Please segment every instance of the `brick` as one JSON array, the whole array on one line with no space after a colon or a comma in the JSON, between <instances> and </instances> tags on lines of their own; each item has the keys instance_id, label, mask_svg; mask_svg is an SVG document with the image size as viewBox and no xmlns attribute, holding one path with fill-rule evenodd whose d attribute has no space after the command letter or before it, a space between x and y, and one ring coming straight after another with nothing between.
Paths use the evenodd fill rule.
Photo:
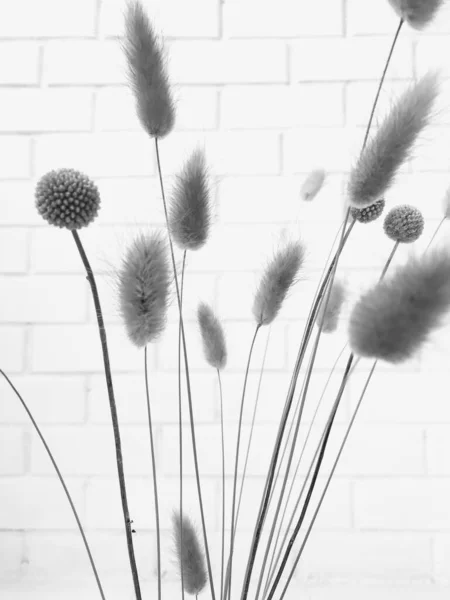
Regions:
<instances>
[{"instance_id":1,"label":"brick","mask_svg":"<svg viewBox=\"0 0 450 600\"><path fill-rule=\"evenodd\" d=\"M23 179L29 177L30 173L30 156L31 150L29 138L25 137L2 136L0 139L0 179Z\"/></svg>"},{"instance_id":2,"label":"brick","mask_svg":"<svg viewBox=\"0 0 450 600\"><path fill-rule=\"evenodd\" d=\"M159 182L156 178L128 177L123 179L111 178L103 178L96 181L103 201L98 218L98 224L112 224L117 226L134 225L163 225L165 221Z\"/></svg>"},{"instance_id":3,"label":"brick","mask_svg":"<svg viewBox=\"0 0 450 600\"><path fill-rule=\"evenodd\" d=\"M20 376L14 377L13 383L22 395L38 424L51 423L80 423L84 420L85 408L85 389L83 377L50 377L34 375L32 376ZM0 422L5 423L29 423L29 418L9 387L3 379L0 383L2 391L0 405Z\"/></svg>"},{"instance_id":4,"label":"brick","mask_svg":"<svg viewBox=\"0 0 450 600\"><path fill-rule=\"evenodd\" d=\"M272 0L265 0L261 2L241 2L237 1L225 3L223 16L224 20L224 32L227 37L286 37L342 35L342 23L341 4L332 0L317 0L308 10L301 11L294 0L283 0L275 5Z\"/></svg>"},{"instance_id":5,"label":"brick","mask_svg":"<svg viewBox=\"0 0 450 600\"><path fill-rule=\"evenodd\" d=\"M27 230L23 228L14 228L9 229L2 229L2 234L0 237L0 273L23 273L27 270L28 262L28 239L29 235Z\"/></svg>"},{"instance_id":6,"label":"brick","mask_svg":"<svg viewBox=\"0 0 450 600\"><path fill-rule=\"evenodd\" d=\"M119 375L114 376L114 386L118 412L121 423L145 425L148 421L147 409L145 398L145 381L143 376ZM149 374L150 396L153 423L178 423L178 378L172 374L154 372ZM216 378L215 372L208 374L196 374L192 378L192 385L197 399L197 392L201 389L201 410L197 410L195 414L196 422L211 422L215 421L214 385ZM88 392L90 420L95 423L110 424L111 418L104 377L98 376L93 376L90 383ZM189 422L189 416L185 391L184 374L182 384L183 395L182 406L184 422Z\"/></svg>"},{"instance_id":7,"label":"brick","mask_svg":"<svg viewBox=\"0 0 450 600\"><path fill-rule=\"evenodd\" d=\"M174 99L176 103L176 118L175 131L192 130L206 130L215 128L217 119L217 93L214 89L204 88L190 88L185 87L174 90ZM141 130L142 127L136 115L135 102L132 92L126 88L104 88L97 91L96 114L96 123L99 130L106 131L130 131Z\"/></svg>"},{"instance_id":8,"label":"brick","mask_svg":"<svg viewBox=\"0 0 450 600\"><path fill-rule=\"evenodd\" d=\"M32 85L38 83L39 45L34 42L2 42L0 45L0 62L1 66L0 73L0 84L13 84ZM11 56L14 56L14 60L11 60Z\"/></svg>"},{"instance_id":9,"label":"brick","mask_svg":"<svg viewBox=\"0 0 450 600\"><path fill-rule=\"evenodd\" d=\"M47 45L44 58L44 65L45 81L49 84L89 84L93 85L126 83L126 76L125 59L119 43L110 41L66 41L52 41Z\"/></svg>"},{"instance_id":10,"label":"brick","mask_svg":"<svg viewBox=\"0 0 450 600\"><path fill-rule=\"evenodd\" d=\"M100 342L97 327L93 325L63 326L52 326L34 326L32 334L32 368L35 373L50 373L103 372L103 361ZM108 343L113 371L134 371L142 369L143 361L143 353L134 348L128 341L122 327L112 326L107 328ZM149 357L149 364L152 365L152 348L150 348Z\"/></svg>"},{"instance_id":11,"label":"brick","mask_svg":"<svg viewBox=\"0 0 450 600\"><path fill-rule=\"evenodd\" d=\"M32 182L26 181L9 182L5 181L0 183L0 193L2 200L2 210L0 214L0 225L14 225L18 226L23 225L43 225L44 223L36 210L34 203L30 199L35 191ZM12 258L8 255L8 262ZM4 229L2 233L7 233Z\"/></svg>"},{"instance_id":12,"label":"brick","mask_svg":"<svg viewBox=\"0 0 450 600\"><path fill-rule=\"evenodd\" d=\"M2 426L0 429L0 475L18 475L23 473L25 469L24 436L23 430L18 427L8 427Z\"/></svg>"},{"instance_id":13,"label":"brick","mask_svg":"<svg viewBox=\"0 0 450 600\"><path fill-rule=\"evenodd\" d=\"M389 479L381 479L355 482L355 522L357 527L366 529L422 531L445 530L450 529L450 520L448 510L448 498L450 487L450 480L444 479L423 478L413 479L402 478L397 480Z\"/></svg>"},{"instance_id":14,"label":"brick","mask_svg":"<svg viewBox=\"0 0 450 600\"><path fill-rule=\"evenodd\" d=\"M420 151L416 151L411 161L411 167L414 172L427 171L445 171L445 166L448 162L449 155L447 145L448 134L450 133L450 128L448 125L444 127L433 123L433 126L428 127L426 131L421 137L420 142Z\"/></svg>"},{"instance_id":15,"label":"brick","mask_svg":"<svg viewBox=\"0 0 450 600\"><path fill-rule=\"evenodd\" d=\"M376 94L378 83L372 82L353 82L347 85L346 94L346 121L347 125L367 126L369 119L371 110ZM374 123L381 123L384 117L397 99L405 91L407 87L403 82L394 81L387 81L381 91L377 106Z\"/></svg>"},{"instance_id":16,"label":"brick","mask_svg":"<svg viewBox=\"0 0 450 600\"><path fill-rule=\"evenodd\" d=\"M448 458L449 438L449 434L450 426L439 425L437 426L428 426L426 430L427 460L429 471L431 475L446 475L450 474L450 466Z\"/></svg>"},{"instance_id":17,"label":"brick","mask_svg":"<svg viewBox=\"0 0 450 600\"><path fill-rule=\"evenodd\" d=\"M417 71L419 76L423 75L431 69L439 70L440 76L443 78L448 78L449 74L449 68L447 63L444 58L449 49L449 43L448 36L427 36L423 39L418 40L416 50L416 63Z\"/></svg>"},{"instance_id":18,"label":"brick","mask_svg":"<svg viewBox=\"0 0 450 600\"><path fill-rule=\"evenodd\" d=\"M0 572L3 581L9 581L19 576L23 553L23 532L2 532L1 537L1 549L0 554L2 567Z\"/></svg>"},{"instance_id":19,"label":"brick","mask_svg":"<svg viewBox=\"0 0 450 600\"><path fill-rule=\"evenodd\" d=\"M201 83L206 84L251 83L278 83L287 81L287 52L286 45L279 41L240 41L206 42L177 41L170 44L170 71L171 77L176 83L183 84ZM204 56L208 56L208 61L204 60Z\"/></svg>"},{"instance_id":20,"label":"brick","mask_svg":"<svg viewBox=\"0 0 450 600\"><path fill-rule=\"evenodd\" d=\"M444 585L449 585L450 581L450 576L448 567L450 554L450 536L447 532L446 534L439 534L435 535L433 540L434 560L435 565L434 572L436 578L439 584Z\"/></svg>"},{"instance_id":21,"label":"brick","mask_svg":"<svg viewBox=\"0 0 450 600\"><path fill-rule=\"evenodd\" d=\"M291 80L295 82L310 81L329 81L362 80L378 80L381 75L386 54L391 43L389 38L358 38L329 39L316 39L296 41L292 46ZM398 45L389 72L389 78L396 79L409 79L412 75L412 48L410 40L403 38ZM314 56L314 60L309 58Z\"/></svg>"},{"instance_id":22,"label":"brick","mask_svg":"<svg viewBox=\"0 0 450 600\"><path fill-rule=\"evenodd\" d=\"M347 24L349 33L355 35L394 34L395 30L398 25L398 20L395 13L389 3L380 3L374 4L367 0L349 0L347 10ZM408 32L405 27L402 33L408 35L409 31Z\"/></svg>"},{"instance_id":23,"label":"brick","mask_svg":"<svg viewBox=\"0 0 450 600\"><path fill-rule=\"evenodd\" d=\"M226 87L222 92L221 100L222 122L224 127L232 129L245 129L256 128L260 129L319 125L322 126L343 125L343 90L340 84L309 84L302 86L239 86Z\"/></svg>"},{"instance_id":24,"label":"brick","mask_svg":"<svg viewBox=\"0 0 450 600\"><path fill-rule=\"evenodd\" d=\"M25 341L25 332L23 328L10 326L2 326L0 329L0 338L2 342L0 345L0 361L1 367L6 373L11 372L19 372L22 370L24 361Z\"/></svg>"},{"instance_id":25,"label":"brick","mask_svg":"<svg viewBox=\"0 0 450 600\"><path fill-rule=\"evenodd\" d=\"M90 36L94 35L96 5L94 0L70 0L63 5L57 0L44 0L37 5L33 0L18 0L14 5L7 8L5 4L0 6L0 37L61 37Z\"/></svg>"},{"instance_id":26,"label":"brick","mask_svg":"<svg viewBox=\"0 0 450 600\"><path fill-rule=\"evenodd\" d=\"M76 277L54 277L29 276L25 277L3 277L0 282L3 293L0 299L0 322L82 322L86 316L87 294L84 283L84 279Z\"/></svg>"},{"instance_id":27,"label":"brick","mask_svg":"<svg viewBox=\"0 0 450 600\"><path fill-rule=\"evenodd\" d=\"M0 483L0 526L4 529L73 529L77 528L76 522L60 483L55 476L50 478L19 477L13 478L1 478ZM81 520L84 520L83 497L83 480L67 478L66 483Z\"/></svg>"},{"instance_id":28,"label":"brick","mask_svg":"<svg viewBox=\"0 0 450 600\"><path fill-rule=\"evenodd\" d=\"M4 109L0 116L0 132L35 132L58 131L87 131L91 128L92 100L92 92L85 90L29 90L25 89L19 90L0 89L0 101Z\"/></svg>"},{"instance_id":29,"label":"brick","mask_svg":"<svg viewBox=\"0 0 450 600\"><path fill-rule=\"evenodd\" d=\"M219 9L218 0L195 0L188 5L175 0L164 1L160 0L145 0L143 4L157 31L163 31L164 37L187 38L213 38L218 36L219 20ZM123 20L124 4L123 0L110 0L102 6L101 17L101 27L103 35L112 36L122 35L124 27Z\"/></svg>"},{"instance_id":30,"label":"brick","mask_svg":"<svg viewBox=\"0 0 450 600\"><path fill-rule=\"evenodd\" d=\"M90 134L66 135L62 134L48 135L41 136L36 142L36 169L39 176L50 170L69 166L85 172L91 177L130 176L147 176L153 174L154 170L153 159L153 150L151 142L144 133L103 133L94 135Z\"/></svg>"}]
</instances>

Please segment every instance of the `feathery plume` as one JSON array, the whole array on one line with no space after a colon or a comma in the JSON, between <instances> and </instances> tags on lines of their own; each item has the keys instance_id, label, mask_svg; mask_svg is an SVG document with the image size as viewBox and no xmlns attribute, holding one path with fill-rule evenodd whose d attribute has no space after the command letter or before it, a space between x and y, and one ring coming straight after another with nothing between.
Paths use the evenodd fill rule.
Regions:
<instances>
[{"instance_id":1,"label":"feathery plume","mask_svg":"<svg viewBox=\"0 0 450 600\"><path fill-rule=\"evenodd\" d=\"M353 352L360 356L378 359L393 363L399 363L413 356L430 335L442 322L443 318L450 309L450 251L442 249L429 251L420 258L410 257L407 263L399 268L389 277L376 284L361 297L353 309L349 323L349 338Z\"/></svg>"},{"instance_id":2,"label":"feathery plume","mask_svg":"<svg viewBox=\"0 0 450 600\"><path fill-rule=\"evenodd\" d=\"M200 303L197 314L203 343L203 347L206 360L213 368L220 370L225 367L227 359L227 352L224 331L220 322L210 307L204 303Z\"/></svg>"},{"instance_id":3,"label":"feathery plume","mask_svg":"<svg viewBox=\"0 0 450 600\"><path fill-rule=\"evenodd\" d=\"M156 35L144 8L139 0L132 0L128 2L125 18L124 52L127 59L130 83L135 96L137 115L143 127L151 137L163 138L172 131L175 121L175 111L162 50Z\"/></svg>"},{"instance_id":4,"label":"feathery plume","mask_svg":"<svg viewBox=\"0 0 450 600\"><path fill-rule=\"evenodd\" d=\"M97 217L100 204L100 195L97 187L87 175L73 169L59 169L50 171L38 181L35 192L35 199L36 207L40 215L50 224L61 228L65 228L73 231L89 225Z\"/></svg>"},{"instance_id":5,"label":"feathery plume","mask_svg":"<svg viewBox=\"0 0 450 600\"><path fill-rule=\"evenodd\" d=\"M362 152L350 175L348 190L350 204L359 209L374 203L381 198L392 184L400 167L410 155L413 145L421 132L429 122L432 108L438 92L437 77L432 74L427 74L414 85L407 90L397 101L373 137Z\"/></svg>"},{"instance_id":6,"label":"feathery plume","mask_svg":"<svg viewBox=\"0 0 450 600\"><path fill-rule=\"evenodd\" d=\"M139 235L129 247L118 275L118 289L121 314L129 337L132 343L139 347L143 347L152 341L162 332L165 327L171 277L166 243L163 237L158 233Z\"/></svg>"},{"instance_id":7,"label":"feathery plume","mask_svg":"<svg viewBox=\"0 0 450 600\"><path fill-rule=\"evenodd\" d=\"M391 5L400 17L408 23L412 27L416 29L423 29L433 20L437 13L444 3L444 0L389 0Z\"/></svg>"},{"instance_id":8,"label":"feathery plume","mask_svg":"<svg viewBox=\"0 0 450 600\"><path fill-rule=\"evenodd\" d=\"M381 199L370 205L365 208L359 209L352 207L350 212L352 217L361 223L368 223L373 221L379 218L383 212L385 207L385 201L383 197Z\"/></svg>"},{"instance_id":9,"label":"feathery plume","mask_svg":"<svg viewBox=\"0 0 450 600\"><path fill-rule=\"evenodd\" d=\"M332 333L337 329L339 318L343 304L345 300L345 286L343 282L339 280L335 280L332 287L328 303L325 311L325 303L327 298L326 293L323 299L319 309L316 322L319 327L322 326L322 332L327 333Z\"/></svg>"},{"instance_id":10,"label":"feathery plume","mask_svg":"<svg viewBox=\"0 0 450 600\"><path fill-rule=\"evenodd\" d=\"M183 575L183 582L185 591L189 594L196 595L200 593L206 585L208 580L207 572L205 566L205 558L202 548L192 521L185 515L180 519L180 514L175 511L172 518L173 522L173 535L178 568Z\"/></svg>"},{"instance_id":11,"label":"feathery plume","mask_svg":"<svg viewBox=\"0 0 450 600\"><path fill-rule=\"evenodd\" d=\"M424 219L421 212L415 207L408 205L400 205L390 210L386 216L384 222L384 230L387 236L395 242L406 243L413 243L420 237L424 229Z\"/></svg>"},{"instance_id":12,"label":"feathery plume","mask_svg":"<svg viewBox=\"0 0 450 600\"><path fill-rule=\"evenodd\" d=\"M324 183L326 178L326 174L325 170L321 169L315 169L309 173L302 186L300 193L301 199L304 201L312 201L317 195L321 189Z\"/></svg>"},{"instance_id":13,"label":"feathery plume","mask_svg":"<svg viewBox=\"0 0 450 600\"><path fill-rule=\"evenodd\" d=\"M211 224L211 197L208 180L205 157L203 151L196 149L192 154L177 178L170 207L169 224L174 241L183 250L198 250L206 243L209 233Z\"/></svg>"},{"instance_id":14,"label":"feathery plume","mask_svg":"<svg viewBox=\"0 0 450 600\"><path fill-rule=\"evenodd\" d=\"M266 268L261 280L254 299L253 309L253 313L258 325L269 325L276 318L289 291L296 279L299 271L303 264L305 256L305 249L303 244L299 242L290 242L281 250L276 254Z\"/></svg>"}]
</instances>

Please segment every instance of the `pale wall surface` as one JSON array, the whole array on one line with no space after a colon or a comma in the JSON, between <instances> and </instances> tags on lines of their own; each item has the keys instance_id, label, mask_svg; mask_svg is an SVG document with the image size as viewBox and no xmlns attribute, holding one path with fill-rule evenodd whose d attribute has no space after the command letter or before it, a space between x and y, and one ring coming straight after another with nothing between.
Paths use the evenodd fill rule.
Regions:
<instances>
[{"instance_id":1,"label":"pale wall surface","mask_svg":"<svg viewBox=\"0 0 450 600\"><path fill-rule=\"evenodd\" d=\"M122 527L111 430L94 315L89 290L70 234L49 228L34 212L33 191L37 178L51 168L64 166L84 169L101 187L103 206L98 222L81 234L101 282L117 392L136 545L147 598L155 596L155 536L141 356L125 339L115 306L111 274L135 229L164 222L151 143L139 129L127 88L120 44L122 0L0 0L0 363L25 396L52 447L84 522L109 600L132 598ZM275 431L308 304L341 218L345 176L359 149L375 89L398 21L385 0L252 1L164 0L148 3L167 39L171 74L179 100L177 129L161 146L164 174L174 175L196 144L204 145L214 179L218 216L208 249L188 259L186 306L201 468L215 568L219 563L220 491L219 403L217 382L203 361L193 313L199 299L211 301L225 321L229 343L229 367L224 375L228 481L231 485L232 449L244 366L252 332L251 301L258 272L280 238L300 231L309 247L306 273L272 331L247 489L242 508L236 579L242 574L245 545L251 533L270 440ZM448 344L444 337L429 344L424 355L401 369L379 368L289 597L316 600L341 599L440 600L450 595L450 420ZM99 598L72 516L48 460L16 399L2 381L0 388L0 596L6 600ZM177 502L176 309L172 307L169 329L150 354L152 402L154 407L164 535L165 598L179 598L170 551L170 515ZM390 205L407 201L421 207L428 219L423 248L440 219L440 201L450 181L450 116L444 88L442 109L388 198ZM450 11L443 12L435 25L420 36L403 30L382 98L381 111L406 83L430 67L442 66L444 76L450 72ZM356 228L341 264L354 293L376 277L390 250L379 224ZM307 424L329 369L345 342L345 329L324 341L319 352ZM325 190L314 205L300 206L299 189L306 172L321 165L330 173ZM369 368L362 364L344 400L335 437L336 444ZM245 420L245 436L248 431L266 334L257 343ZM188 504L197 518L188 429L185 429Z\"/></svg>"}]
</instances>

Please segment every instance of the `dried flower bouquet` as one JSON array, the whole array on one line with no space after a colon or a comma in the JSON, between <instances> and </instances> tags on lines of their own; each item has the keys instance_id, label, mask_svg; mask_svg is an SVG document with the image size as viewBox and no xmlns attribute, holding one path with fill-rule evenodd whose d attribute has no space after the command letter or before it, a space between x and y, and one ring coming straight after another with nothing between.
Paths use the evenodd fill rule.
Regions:
<instances>
[{"instance_id":1,"label":"dried flower bouquet","mask_svg":"<svg viewBox=\"0 0 450 600\"><path fill-rule=\"evenodd\" d=\"M361 152L349 174L344 218L330 252L309 313L281 415L264 489L256 515L253 536L240 592L241 600L246 600L253 580L255 599L283 598L308 540L378 361L397 364L415 356L450 311L450 249L442 245L430 247L441 225L450 215L450 194L444 199L442 219L424 254L412 256L391 272L391 262L400 244L413 244L421 235L425 224L420 211L409 205L396 206L386 214L383 229L394 245L378 281L362 294L351 310L348 325L349 351L343 376L293 510L287 511L309 434L304 440L293 476L294 458L318 347L322 335L336 331L347 289L339 275L339 257L353 229L378 219L385 209L385 197L419 137L430 122L438 92L438 76L429 73L408 88L394 104L376 132L370 132L380 92L403 25L423 30L439 12L444 0L389 0L400 20L378 87ZM197 318L206 361L217 374L220 392L222 471L221 540L220 577L213 572L200 473L187 339L183 316L183 294L188 253L203 249L211 233L212 196L204 152L195 150L178 176L171 194L166 196L159 142L171 133L177 115L161 45L139 0L131 0L125 16L124 49L140 124L154 142L166 225L165 232L143 232L132 241L117 269L117 297L124 326L131 343L142 350L157 535L158 598L163 597L158 484L147 360L148 344L156 342L164 329L170 296L175 292L179 315L178 361L179 421L179 502L174 506L173 525L174 547L181 585L180 594L198 595L208 588L212 599L230 600L238 519L252 437L248 442L243 470L242 423L248 377L255 342L262 327L270 327L282 309L284 301L299 278L304 265L306 248L302 240L293 240L278 249L262 273L253 302L254 331L244 375L237 430L228 540L225 507L225 443L221 373L227 366L226 334L220 320L208 304L199 304ZM98 188L86 175L69 168L47 173L37 184L35 201L38 212L49 224L70 230L86 272L96 312L114 435L118 474L129 559L136 599L142 598L134 548L123 463L119 420L117 413L106 331L95 277L78 231L92 223L101 209ZM371 369L318 499L312 501L344 389L362 357L373 360ZM186 395L201 524L201 536L184 510L182 416L185 409L183 391ZM26 410L50 458L69 501L91 563L101 597L105 595L83 527L67 487L45 439L21 395L4 371L0 371ZM306 201L312 201L323 185L325 172L317 169L306 180L299 194ZM302 367L306 368L300 391L296 394ZM262 561L256 573L255 560L260 549ZM262 547L263 528L269 536ZM252 432L256 414L257 397L253 415ZM183 257L180 269L177 252Z\"/></svg>"}]
</instances>

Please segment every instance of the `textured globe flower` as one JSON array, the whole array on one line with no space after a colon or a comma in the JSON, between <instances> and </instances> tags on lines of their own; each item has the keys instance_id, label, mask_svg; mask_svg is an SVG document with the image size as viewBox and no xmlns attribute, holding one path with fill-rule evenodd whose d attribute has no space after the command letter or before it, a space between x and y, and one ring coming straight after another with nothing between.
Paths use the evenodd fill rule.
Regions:
<instances>
[{"instance_id":1,"label":"textured globe flower","mask_svg":"<svg viewBox=\"0 0 450 600\"><path fill-rule=\"evenodd\" d=\"M395 242L406 243L411 243L416 241L422 234L424 227L424 219L420 211L415 207L407 205L400 205L388 211L384 223L384 230L387 236Z\"/></svg>"},{"instance_id":2,"label":"textured globe flower","mask_svg":"<svg viewBox=\"0 0 450 600\"><path fill-rule=\"evenodd\" d=\"M76 230L89 225L97 217L100 204L100 195L97 187L88 176L74 169L51 170L38 181L35 192L35 200L38 213L51 225L72 230Z\"/></svg>"},{"instance_id":3,"label":"textured globe flower","mask_svg":"<svg viewBox=\"0 0 450 600\"><path fill-rule=\"evenodd\" d=\"M351 208L351 216L359 222L364 223L368 223L378 219L381 215L385 207L385 201L382 197L381 199L370 205L364 208L360 209L354 208L356 207Z\"/></svg>"}]
</instances>

